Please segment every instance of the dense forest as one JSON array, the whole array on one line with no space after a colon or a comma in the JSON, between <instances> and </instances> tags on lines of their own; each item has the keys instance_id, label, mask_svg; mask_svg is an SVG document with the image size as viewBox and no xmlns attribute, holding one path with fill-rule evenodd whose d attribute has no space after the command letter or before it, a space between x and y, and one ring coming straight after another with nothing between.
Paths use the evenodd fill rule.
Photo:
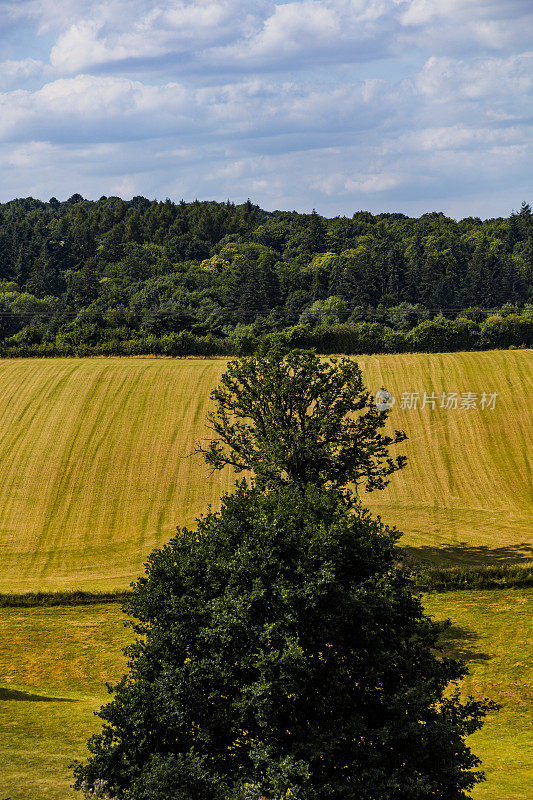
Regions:
<instances>
[{"instance_id":1,"label":"dense forest","mask_svg":"<svg viewBox=\"0 0 533 800\"><path fill-rule=\"evenodd\" d=\"M152 201L138 196L127 202L115 196L89 202L77 194L65 202L18 199L0 205L0 355L120 354L159 353L174 355L250 352L262 338L282 335L296 345L314 346L323 352L396 352L408 350L451 350L533 345L533 213L527 203L507 218L484 220L472 217L457 221L435 211L414 219L401 214L357 212L351 217L324 218L316 213L267 212L252 204Z\"/></svg>"}]
</instances>

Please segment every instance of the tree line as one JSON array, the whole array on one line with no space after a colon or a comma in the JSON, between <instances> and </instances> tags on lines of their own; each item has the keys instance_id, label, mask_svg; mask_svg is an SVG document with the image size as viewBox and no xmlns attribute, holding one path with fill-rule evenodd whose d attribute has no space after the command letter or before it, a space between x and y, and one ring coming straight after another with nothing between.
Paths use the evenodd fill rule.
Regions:
<instances>
[{"instance_id":1,"label":"tree line","mask_svg":"<svg viewBox=\"0 0 533 800\"><path fill-rule=\"evenodd\" d=\"M414 352L445 352L525 348L533 346L533 311L527 310L522 313L502 313L486 315L481 323L464 315L451 320L441 315L423 322L408 331L398 330L377 322L321 324L312 329L305 325L297 325L275 332L256 334L252 326L241 326L229 335L219 337L212 334L198 335L185 331L158 334L150 334L112 327L99 329L97 336L93 327L87 327L81 330L64 330L45 336L42 341L29 340L24 336L14 336L0 341L0 357L119 356L159 355L170 357L247 355L279 342L292 347L312 348L320 353L370 354Z\"/></svg>"},{"instance_id":2,"label":"tree line","mask_svg":"<svg viewBox=\"0 0 533 800\"><path fill-rule=\"evenodd\" d=\"M351 217L323 218L315 212L308 214L281 211L267 212L252 204L153 201L137 196L128 202L113 196L90 202L75 194L66 202L19 199L0 205L0 354L7 355L130 354L152 352L174 355L250 353L258 342L280 334L298 346L313 346L324 352L400 352L405 350L460 349L525 346L532 344L533 278L533 215L527 203L508 217L487 220L471 217L456 222L437 211L414 219L401 214L356 213Z\"/></svg>"}]
</instances>

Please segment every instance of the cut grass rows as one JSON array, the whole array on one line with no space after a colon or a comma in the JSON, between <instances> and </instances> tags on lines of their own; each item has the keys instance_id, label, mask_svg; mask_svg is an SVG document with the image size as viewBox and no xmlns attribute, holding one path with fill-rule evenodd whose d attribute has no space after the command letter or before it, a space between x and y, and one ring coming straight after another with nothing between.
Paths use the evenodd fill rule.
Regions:
<instances>
[{"instance_id":1,"label":"cut grass rows","mask_svg":"<svg viewBox=\"0 0 533 800\"><path fill-rule=\"evenodd\" d=\"M210 504L217 505L220 493L232 487L232 472L211 474L201 460L191 455L196 440L204 435L209 393L226 367L223 360L146 359L106 359L2 360L0 368L0 592L73 589L100 590L123 588L140 572L149 550L169 539L177 524L189 524ZM474 566L531 560L533 552L532 509L533 395L533 351L500 351L477 353L360 357L366 383L374 393L382 384L399 398L390 416L391 427L406 429L409 439L401 448L409 457L408 467L394 477L386 491L365 495L365 503L405 533L402 541L416 558L434 566ZM495 410L400 409L400 396L405 391L440 395L442 391L498 392Z\"/></svg>"},{"instance_id":2,"label":"cut grass rows","mask_svg":"<svg viewBox=\"0 0 533 800\"><path fill-rule=\"evenodd\" d=\"M150 549L167 541L176 524L189 524L233 484L231 472L212 475L202 462L190 456L196 440L204 435L208 396L224 369L224 361L149 359L76 359L0 361L0 592L122 590L139 574ZM404 446L410 462L384 492L365 496L364 502L405 533L402 541L410 558L432 567L466 566L478 581L514 580L517 588L427 594L425 607L438 618L452 617L453 626L447 646L467 659L472 670L464 689L502 702L503 708L473 740L490 780L476 791L477 800L527 800L531 783L531 630L533 590L518 587L531 570L504 570L507 563L525 566L532 558L533 351L366 357L359 359L368 386L374 393L382 384L399 398L404 391L439 395L443 391L498 392L495 411L422 409L402 410L398 401L391 414L390 427L405 429L410 439ZM105 700L104 680L116 680L125 666L119 652L128 639L118 602L108 604L49 607L0 607L0 773L3 779L0 795L19 800L44 797L65 800L69 797L67 763L83 752L86 738L98 726L92 712ZM432 572L437 584L452 589L458 574Z\"/></svg>"},{"instance_id":3,"label":"cut grass rows","mask_svg":"<svg viewBox=\"0 0 533 800\"><path fill-rule=\"evenodd\" d=\"M70 776L67 766L74 757L84 757L86 740L99 724L93 713L106 700L105 681L116 681L126 666L120 650L131 637L117 603L107 605L45 608L0 608L0 755L1 795L16 800L67 800L75 795L69 790ZM503 706L470 741L473 749L482 758L488 781L475 789L474 800L529 800L533 776L533 740L531 728L533 644L532 640L533 589L508 591L453 592L425 596L425 608L438 619L452 617L453 625L447 634L446 645L448 652L465 658L471 670L463 685L464 692L492 698Z\"/></svg>"}]
</instances>

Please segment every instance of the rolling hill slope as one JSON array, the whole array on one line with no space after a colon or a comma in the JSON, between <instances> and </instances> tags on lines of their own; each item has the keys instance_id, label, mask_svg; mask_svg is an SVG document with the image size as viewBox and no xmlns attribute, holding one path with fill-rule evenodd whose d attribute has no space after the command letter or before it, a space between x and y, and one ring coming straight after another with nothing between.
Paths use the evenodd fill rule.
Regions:
<instances>
[{"instance_id":1,"label":"rolling hill slope","mask_svg":"<svg viewBox=\"0 0 533 800\"><path fill-rule=\"evenodd\" d=\"M225 361L148 359L104 359L0 360L0 591L74 588L97 589L126 586L140 571L149 551L169 538L177 524L188 524L233 483L230 472L212 475L200 459L191 456L195 439L204 435L208 396L224 369ZM390 415L391 426L405 429L410 439L402 448L410 462L384 492L365 495L365 502L405 533L402 543L418 558L440 564L479 564L533 557L533 403L533 351L496 351L476 353L360 357L366 383L374 393L382 384L399 398ZM497 393L495 409L440 409L440 393L459 392ZM419 408L400 408L403 392L419 393ZM435 408L420 408L424 392L438 396Z\"/></svg>"}]
</instances>

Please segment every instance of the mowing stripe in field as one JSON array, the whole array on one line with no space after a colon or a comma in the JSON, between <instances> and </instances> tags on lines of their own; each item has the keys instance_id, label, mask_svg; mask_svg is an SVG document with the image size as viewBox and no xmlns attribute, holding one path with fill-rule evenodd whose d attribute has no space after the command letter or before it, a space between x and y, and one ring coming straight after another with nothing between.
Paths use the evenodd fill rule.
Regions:
<instances>
[{"instance_id":1,"label":"mowing stripe in field","mask_svg":"<svg viewBox=\"0 0 533 800\"><path fill-rule=\"evenodd\" d=\"M225 360L118 359L0 360L0 592L72 588L105 589L126 586L140 571L150 549L168 540L177 524L190 524L210 504L217 506L220 493L232 488L232 471L213 474L199 458L191 456L195 440L206 435L205 422L209 393L224 372ZM398 397L390 416L390 427L405 428L410 440L397 449L409 455L408 467L393 478L387 490L366 495L364 502L405 533L403 542L415 556L436 564L479 564L533 557L532 465L533 441L533 351L498 351L478 353L360 357L367 386L374 392L383 385ZM495 410L400 409L400 396L405 391L439 395L443 392L498 392Z\"/></svg>"},{"instance_id":2,"label":"mowing stripe in field","mask_svg":"<svg viewBox=\"0 0 533 800\"><path fill-rule=\"evenodd\" d=\"M478 402L483 392L498 392L495 409L447 410L429 407L401 411L397 402L390 414L391 426L403 428L410 434L405 450L409 459L409 466L395 477L385 491L371 496L370 505L406 533L405 542L417 547L417 554L431 561L436 558L451 563L483 563L488 559L531 558L533 533L533 492L532 469L533 447L533 352L493 351L494 352L360 358L369 387L374 389L381 382L400 399L403 391L418 392L421 402L424 392L440 397L442 392L476 393ZM434 548L444 544L447 550L435 553Z\"/></svg>"}]
</instances>

